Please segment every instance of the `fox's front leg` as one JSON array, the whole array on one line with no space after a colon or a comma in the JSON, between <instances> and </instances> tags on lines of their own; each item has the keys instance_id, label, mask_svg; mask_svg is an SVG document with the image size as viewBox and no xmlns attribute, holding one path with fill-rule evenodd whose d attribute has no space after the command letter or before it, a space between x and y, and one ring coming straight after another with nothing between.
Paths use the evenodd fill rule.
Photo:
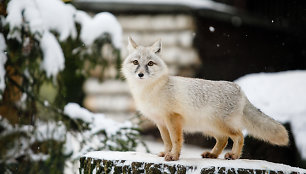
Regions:
<instances>
[{"instance_id":1,"label":"fox's front leg","mask_svg":"<svg viewBox=\"0 0 306 174\"><path fill-rule=\"evenodd\" d=\"M174 161L178 160L180 155L181 149L183 142L183 128L182 130L183 119L181 115L177 114L173 114L166 117L165 121L166 125L166 126L169 132L170 138L172 143L172 147L171 152L166 153L165 156L165 160L168 161Z\"/></svg>"},{"instance_id":2,"label":"fox's front leg","mask_svg":"<svg viewBox=\"0 0 306 174\"><path fill-rule=\"evenodd\" d=\"M157 126L161 135L162 141L163 139L164 147L164 151L159 153L158 156L163 157L168 153L171 152L172 146L172 145L168 129L167 129L166 125L161 125L157 124Z\"/></svg>"}]
</instances>

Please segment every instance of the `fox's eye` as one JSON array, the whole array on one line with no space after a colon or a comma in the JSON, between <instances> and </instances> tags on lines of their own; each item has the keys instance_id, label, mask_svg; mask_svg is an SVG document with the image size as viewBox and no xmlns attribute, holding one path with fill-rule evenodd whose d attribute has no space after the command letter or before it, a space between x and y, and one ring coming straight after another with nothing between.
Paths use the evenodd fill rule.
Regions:
<instances>
[{"instance_id":1,"label":"fox's eye","mask_svg":"<svg viewBox=\"0 0 306 174\"><path fill-rule=\"evenodd\" d=\"M131 62L135 65L138 65L139 64L137 60L135 60Z\"/></svg>"},{"instance_id":2,"label":"fox's eye","mask_svg":"<svg viewBox=\"0 0 306 174\"><path fill-rule=\"evenodd\" d=\"M150 66L153 66L155 63L153 61L148 61L150 62L146 65Z\"/></svg>"}]
</instances>

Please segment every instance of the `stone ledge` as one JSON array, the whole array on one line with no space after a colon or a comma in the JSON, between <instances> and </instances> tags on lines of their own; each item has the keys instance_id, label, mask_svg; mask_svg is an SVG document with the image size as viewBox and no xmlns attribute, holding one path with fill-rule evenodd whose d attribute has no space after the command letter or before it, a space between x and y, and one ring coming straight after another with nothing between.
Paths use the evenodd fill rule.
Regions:
<instances>
[{"instance_id":1,"label":"stone ledge","mask_svg":"<svg viewBox=\"0 0 306 174\"><path fill-rule=\"evenodd\" d=\"M229 161L221 159L197 159L193 158L187 159L182 159L178 161L166 162L162 158L155 155L137 152L106 152L98 151L96 152L91 152L80 158L80 173L88 174L93 173L99 174L102 173L112 173L116 174L123 173L150 173L154 174L163 173L172 173L170 174L179 173L177 174L193 173L210 174L210 173L247 174L252 173L261 174L266 173L275 174L290 173L295 174L302 173L306 173L306 170L281 164L258 160L244 160L242 159Z\"/></svg>"}]
</instances>

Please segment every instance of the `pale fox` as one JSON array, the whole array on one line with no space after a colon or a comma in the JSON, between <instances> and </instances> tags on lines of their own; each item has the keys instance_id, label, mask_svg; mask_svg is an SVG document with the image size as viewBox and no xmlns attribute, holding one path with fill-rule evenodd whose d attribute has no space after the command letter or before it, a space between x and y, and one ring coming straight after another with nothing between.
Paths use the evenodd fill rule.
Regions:
<instances>
[{"instance_id":1,"label":"pale fox","mask_svg":"<svg viewBox=\"0 0 306 174\"><path fill-rule=\"evenodd\" d=\"M223 81L213 81L201 79L172 76L169 75L167 66L161 57L161 40L155 42L152 46L146 47L138 45L129 37L129 42L128 46L129 54L123 63L122 71L128 83L132 95L135 101L137 108L143 115L151 120L157 125L164 143L164 151L158 155L164 157L166 161L178 160L183 142L183 130L187 132L200 132L216 139L216 143L211 151L202 153L202 158L217 158L226 146L229 138L233 139L233 146L231 152L225 154L225 159L238 159L241 155L244 142L243 129L247 130L249 134L257 138L279 146L285 146L289 142L287 130L279 123L262 112L251 104L239 86L233 82Z\"/></svg>"}]
</instances>

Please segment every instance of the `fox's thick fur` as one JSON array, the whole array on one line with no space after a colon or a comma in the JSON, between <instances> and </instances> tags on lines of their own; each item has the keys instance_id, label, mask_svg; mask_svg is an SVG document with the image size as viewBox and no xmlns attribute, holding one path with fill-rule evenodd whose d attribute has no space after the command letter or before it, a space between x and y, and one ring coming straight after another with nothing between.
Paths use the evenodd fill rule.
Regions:
<instances>
[{"instance_id":1,"label":"fox's thick fur","mask_svg":"<svg viewBox=\"0 0 306 174\"><path fill-rule=\"evenodd\" d=\"M225 155L225 159L238 159L242 152L244 138L241 130L246 129L250 135L273 144L282 146L288 144L288 134L286 129L279 123L266 115L251 104L239 86L233 82L223 81L213 81L201 79L189 78L168 75L168 69L161 57L161 41L159 40L149 47L139 46L129 37L129 54L123 63L122 72L126 78L138 110L145 116L154 122L157 126L164 142L165 150L158 155L164 156L166 161L179 159L181 149L183 141L183 130L189 132L201 132L206 135L213 136L216 140L216 144L211 152L203 152L202 158L217 158L227 144L228 138L233 139L233 146L231 151Z\"/></svg>"}]
</instances>

